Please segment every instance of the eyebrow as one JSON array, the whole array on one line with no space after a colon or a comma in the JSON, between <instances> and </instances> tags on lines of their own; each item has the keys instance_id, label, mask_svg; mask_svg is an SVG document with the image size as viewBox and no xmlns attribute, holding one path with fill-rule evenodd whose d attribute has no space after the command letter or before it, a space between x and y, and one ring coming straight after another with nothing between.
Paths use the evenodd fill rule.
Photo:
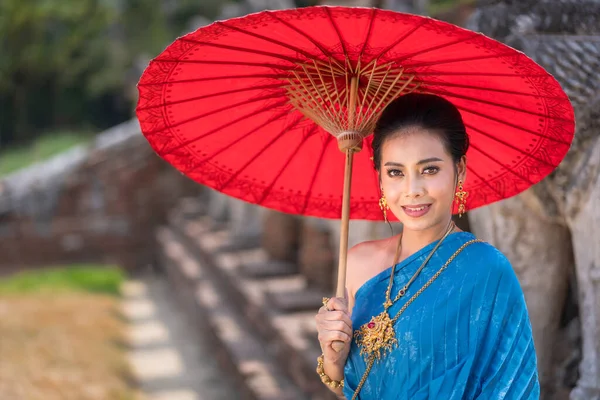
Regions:
<instances>
[{"instance_id":1,"label":"eyebrow","mask_svg":"<svg viewBox=\"0 0 600 400\"><path fill-rule=\"evenodd\" d=\"M443 161L442 159L435 157L431 157L433 158L429 158L421 160L417 162L417 165L420 165L432 162L438 162ZM383 165L385 166L393 166L404 167L404 165L400 163L394 162L388 162Z\"/></svg>"}]
</instances>

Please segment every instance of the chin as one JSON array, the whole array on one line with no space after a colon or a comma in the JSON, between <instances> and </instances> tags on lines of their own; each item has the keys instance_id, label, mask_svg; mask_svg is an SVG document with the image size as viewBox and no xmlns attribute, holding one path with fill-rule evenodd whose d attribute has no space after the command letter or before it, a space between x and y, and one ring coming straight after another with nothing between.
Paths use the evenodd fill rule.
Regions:
<instances>
[{"instance_id":1,"label":"chin","mask_svg":"<svg viewBox=\"0 0 600 400\"><path fill-rule=\"evenodd\" d=\"M405 221L401 221L403 224L403 229L409 230L412 231L424 231L429 229L436 225L436 223L432 221L415 221L407 220L405 217Z\"/></svg>"}]
</instances>

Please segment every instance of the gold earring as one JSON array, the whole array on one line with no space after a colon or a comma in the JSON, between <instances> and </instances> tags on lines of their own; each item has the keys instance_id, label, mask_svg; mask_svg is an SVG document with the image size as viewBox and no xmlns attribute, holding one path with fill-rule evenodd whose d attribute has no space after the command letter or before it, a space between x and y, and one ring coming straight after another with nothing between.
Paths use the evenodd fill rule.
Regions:
<instances>
[{"instance_id":1,"label":"gold earring","mask_svg":"<svg viewBox=\"0 0 600 400\"><path fill-rule=\"evenodd\" d=\"M387 215L387 210L389 210L390 209L384 194L383 192L383 188L381 188L382 195L379 201L379 206L383 213L385 222L388 222Z\"/></svg>"},{"instance_id":2,"label":"gold earring","mask_svg":"<svg viewBox=\"0 0 600 400\"><path fill-rule=\"evenodd\" d=\"M463 183L461 179L460 181L459 179L457 192L455 194L456 199L455 199L458 205L458 211L459 217L460 219L465 212L466 212L466 208L465 203L466 203L466 199L468 196L468 192L464 191L463 188Z\"/></svg>"}]
</instances>

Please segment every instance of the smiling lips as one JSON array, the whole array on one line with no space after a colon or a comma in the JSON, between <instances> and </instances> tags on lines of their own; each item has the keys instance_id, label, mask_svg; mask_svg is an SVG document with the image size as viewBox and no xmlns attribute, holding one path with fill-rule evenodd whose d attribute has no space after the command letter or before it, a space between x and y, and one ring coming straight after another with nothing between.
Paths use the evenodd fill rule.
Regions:
<instances>
[{"instance_id":1,"label":"smiling lips","mask_svg":"<svg viewBox=\"0 0 600 400\"><path fill-rule=\"evenodd\" d=\"M420 217L424 215L429 211L431 204L418 204L420 205L402 206L402 208L405 214L411 217L416 218Z\"/></svg>"}]
</instances>

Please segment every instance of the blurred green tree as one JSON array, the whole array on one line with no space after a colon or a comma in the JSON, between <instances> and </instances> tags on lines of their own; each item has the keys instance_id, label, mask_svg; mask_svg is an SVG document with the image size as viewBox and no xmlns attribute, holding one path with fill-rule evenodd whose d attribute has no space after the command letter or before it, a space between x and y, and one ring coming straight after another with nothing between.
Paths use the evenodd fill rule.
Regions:
<instances>
[{"instance_id":1,"label":"blurred green tree","mask_svg":"<svg viewBox=\"0 0 600 400\"><path fill-rule=\"evenodd\" d=\"M17 0L3 0L0 4L0 100L3 112L0 127L3 141L25 141L33 136L36 131L44 127L78 122L81 113L85 112L86 98L95 98L118 85L120 77L110 72L119 71L126 62L123 49L106 43L106 37L117 16L117 9L109 2L97 0L37 0L33 2L25 2Z\"/></svg>"},{"instance_id":2,"label":"blurred green tree","mask_svg":"<svg viewBox=\"0 0 600 400\"><path fill-rule=\"evenodd\" d=\"M59 129L106 128L131 117L134 96L128 95L139 74L139 63L156 54L181 33L188 21L195 16L202 15L213 18L217 15L222 2L218 0L162 0L158 1L134 0L1 0L0 5L0 147L27 142L44 131Z\"/></svg>"}]
</instances>

